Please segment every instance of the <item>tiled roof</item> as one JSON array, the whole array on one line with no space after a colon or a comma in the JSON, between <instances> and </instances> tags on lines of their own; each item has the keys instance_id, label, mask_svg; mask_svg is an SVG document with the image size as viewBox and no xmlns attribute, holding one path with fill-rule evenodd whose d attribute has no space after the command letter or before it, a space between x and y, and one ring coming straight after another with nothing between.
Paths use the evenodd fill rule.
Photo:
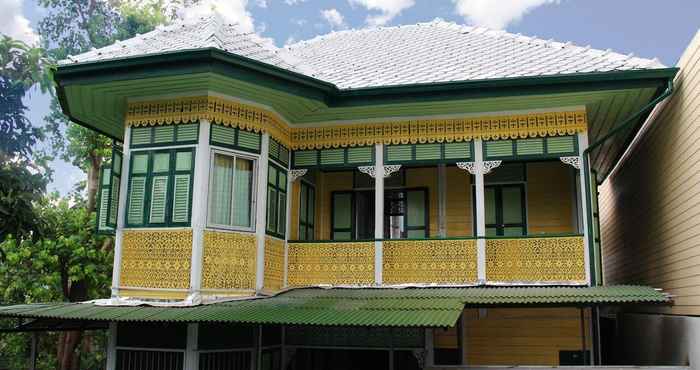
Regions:
<instances>
[{"instance_id":1,"label":"tiled roof","mask_svg":"<svg viewBox=\"0 0 700 370\"><path fill-rule=\"evenodd\" d=\"M507 32L459 25L440 20L412 25L335 32L297 43L282 49L275 47L272 42L249 32L242 32L236 24L229 24L214 15L194 22L179 22L127 40L63 60L61 64L98 61L182 50L215 48L282 68L308 75L334 84L341 89L458 81L493 79L578 73L660 68L665 67L657 61L564 43L513 34Z\"/></svg>"},{"instance_id":2,"label":"tiled roof","mask_svg":"<svg viewBox=\"0 0 700 370\"><path fill-rule=\"evenodd\" d=\"M669 303L669 297L649 287L637 286L603 286L599 287L484 287L461 288L347 289L326 289L312 288L291 290L273 297L232 301L192 307L108 306L100 306L90 303L62 303L21 305L0 307L0 317L48 318L70 320L177 322L221 322L267 324L371 326L451 326L455 324L465 305L522 305L537 304L564 305L642 303Z\"/></svg>"}]
</instances>

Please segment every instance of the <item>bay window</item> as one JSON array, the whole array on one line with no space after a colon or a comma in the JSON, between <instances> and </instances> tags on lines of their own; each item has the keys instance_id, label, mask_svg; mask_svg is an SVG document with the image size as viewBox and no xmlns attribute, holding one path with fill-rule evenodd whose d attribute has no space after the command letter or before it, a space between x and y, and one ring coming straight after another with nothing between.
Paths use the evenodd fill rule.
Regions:
<instances>
[{"instance_id":1,"label":"bay window","mask_svg":"<svg viewBox=\"0 0 700 370\"><path fill-rule=\"evenodd\" d=\"M219 151L214 151L212 155L212 162L209 191L209 207L208 222L209 226L253 231L254 226L253 215L255 167L255 160L247 156Z\"/></svg>"}]
</instances>

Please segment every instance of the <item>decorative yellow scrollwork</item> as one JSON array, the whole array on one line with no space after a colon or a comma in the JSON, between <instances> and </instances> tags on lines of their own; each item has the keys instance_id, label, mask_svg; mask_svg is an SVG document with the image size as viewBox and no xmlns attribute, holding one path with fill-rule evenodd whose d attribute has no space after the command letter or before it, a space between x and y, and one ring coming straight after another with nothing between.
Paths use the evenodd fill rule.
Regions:
<instances>
[{"instance_id":1,"label":"decorative yellow scrollwork","mask_svg":"<svg viewBox=\"0 0 700 370\"><path fill-rule=\"evenodd\" d=\"M372 145L376 143L392 144L421 143L465 141L475 139L493 140L566 135L570 135L587 130L587 119L585 111L577 111L500 115L462 118L386 121L341 125L329 124L312 127L290 127L275 113L256 107L212 96L202 96L156 101L129 103L126 119L127 125L137 126L184 123L206 119L218 124L235 127L254 132L266 131L275 139L293 150Z\"/></svg>"},{"instance_id":2,"label":"decorative yellow scrollwork","mask_svg":"<svg viewBox=\"0 0 700 370\"><path fill-rule=\"evenodd\" d=\"M264 284L264 288L271 291L278 291L283 288L284 270L284 241L270 236L266 236L265 243L265 251Z\"/></svg>"},{"instance_id":3,"label":"decorative yellow scrollwork","mask_svg":"<svg viewBox=\"0 0 700 370\"><path fill-rule=\"evenodd\" d=\"M254 290L256 278L256 234L248 233L229 232L205 230L204 234L203 251L202 282L202 290Z\"/></svg>"},{"instance_id":4,"label":"decorative yellow scrollwork","mask_svg":"<svg viewBox=\"0 0 700 370\"><path fill-rule=\"evenodd\" d=\"M288 243L288 285L292 287L328 284L333 285L371 285L374 281L374 242L330 242L328 243Z\"/></svg>"},{"instance_id":5,"label":"decorative yellow scrollwork","mask_svg":"<svg viewBox=\"0 0 700 370\"><path fill-rule=\"evenodd\" d=\"M475 240L412 240L398 241L384 241L383 246L383 283L388 284L422 283L461 284L475 283L477 279L477 257Z\"/></svg>"},{"instance_id":6,"label":"decorative yellow scrollwork","mask_svg":"<svg viewBox=\"0 0 700 370\"><path fill-rule=\"evenodd\" d=\"M125 230L123 234L120 274L120 286L134 288L183 289L189 289L192 245L192 229L173 229L171 230ZM159 293L155 290L151 296L158 297Z\"/></svg>"},{"instance_id":7,"label":"decorative yellow scrollwork","mask_svg":"<svg viewBox=\"0 0 700 370\"><path fill-rule=\"evenodd\" d=\"M584 257L584 244L582 236L574 236L570 237L555 237L508 239L488 239L486 245L486 277L488 281L507 282L555 282L582 283L586 281Z\"/></svg>"}]
</instances>

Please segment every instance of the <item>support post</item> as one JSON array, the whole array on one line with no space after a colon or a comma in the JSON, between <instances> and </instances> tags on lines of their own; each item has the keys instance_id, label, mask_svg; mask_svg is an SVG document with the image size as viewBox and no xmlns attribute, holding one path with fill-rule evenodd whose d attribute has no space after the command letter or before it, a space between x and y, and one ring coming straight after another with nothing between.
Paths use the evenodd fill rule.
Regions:
<instances>
[{"instance_id":1,"label":"support post","mask_svg":"<svg viewBox=\"0 0 700 370\"><path fill-rule=\"evenodd\" d=\"M424 337L425 341L425 360L424 367L426 368L431 367L435 365L434 358L434 343L433 328L426 328Z\"/></svg>"},{"instance_id":2,"label":"support post","mask_svg":"<svg viewBox=\"0 0 700 370\"><path fill-rule=\"evenodd\" d=\"M111 293L111 297L116 298L119 294L118 288L120 285L120 278L122 254L123 234L125 223L128 189L128 184L130 172L130 143L131 129L128 125L125 129L123 147L123 154L119 193L117 220L117 227L115 233L114 256L113 267Z\"/></svg>"},{"instance_id":3,"label":"support post","mask_svg":"<svg viewBox=\"0 0 700 370\"><path fill-rule=\"evenodd\" d=\"M31 370L35 370L37 365L37 356L38 336L38 332L32 332L31 335L31 346L30 361L30 365L29 369Z\"/></svg>"},{"instance_id":4,"label":"support post","mask_svg":"<svg viewBox=\"0 0 700 370\"><path fill-rule=\"evenodd\" d=\"M203 246L204 230L206 226L208 203L208 187L211 158L209 141L211 124L208 120L201 120L199 126L199 136L198 143L195 154L195 161L192 200L192 217L191 224L193 236L192 245L190 283L190 293L188 300L194 303L198 303L201 299L202 263L203 265Z\"/></svg>"},{"instance_id":5,"label":"support post","mask_svg":"<svg viewBox=\"0 0 700 370\"><path fill-rule=\"evenodd\" d=\"M187 326L187 336L185 356L185 369L199 369L199 358L197 350L198 350L198 334L199 324L195 323L188 323Z\"/></svg>"},{"instance_id":6,"label":"support post","mask_svg":"<svg viewBox=\"0 0 700 370\"><path fill-rule=\"evenodd\" d=\"M590 255L590 248L592 248L589 242L590 232L590 227L588 217L588 209L590 206L587 202L587 198L585 193L588 188L586 185L586 180L587 176L585 174L586 166L580 165L579 176L580 185L578 187L580 190L579 195L579 199L581 206L582 232L584 236L584 259L586 279L588 285L591 285L592 281L591 277L592 275ZM579 154L582 162L582 156L585 155L584 151L588 148L588 138L586 132L581 132L577 134Z\"/></svg>"},{"instance_id":7,"label":"support post","mask_svg":"<svg viewBox=\"0 0 700 370\"><path fill-rule=\"evenodd\" d=\"M374 263L375 271L375 285L383 285L383 245L382 240L384 236L384 180L385 174L383 144L375 144L375 151L375 230L374 234L375 240L375 259Z\"/></svg>"},{"instance_id":8,"label":"support post","mask_svg":"<svg viewBox=\"0 0 700 370\"><path fill-rule=\"evenodd\" d=\"M261 140L261 148L258 166L257 187L257 197L255 220L256 218L256 236L257 240L256 261L256 292L262 291L264 284L264 254L266 231L267 182L269 159L269 142L270 138L268 133L263 133Z\"/></svg>"},{"instance_id":9,"label":"support post","mask_svg":"<svg viewBox=\"0 0 700 370\"><path fill-rule=\"evenodd\" d=\"M107 352L106 365L106 370L116 370L116 364L117 352L116 348L117 338L117 322L110 322L108 332Z\"/></svg>"},{"instance_id":10,"label":"support post","mask_svg":"<svg viewBox=\"0 0 700 370\"><path fill-rule=\"evenodd\" d=\"M484 185L484 171L482 143L481 139L474 139L475 168L474 172L475 182L476 230L477 244L477 280L481 283L486 282L486 267L485 210Z\"/></svg>"}]
</instances>

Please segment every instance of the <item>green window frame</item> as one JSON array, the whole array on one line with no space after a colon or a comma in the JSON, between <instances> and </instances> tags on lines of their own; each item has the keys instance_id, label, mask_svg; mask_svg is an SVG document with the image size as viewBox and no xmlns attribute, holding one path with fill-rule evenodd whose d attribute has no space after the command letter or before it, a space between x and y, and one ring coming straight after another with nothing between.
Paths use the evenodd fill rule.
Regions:
<instances>
[{"instance_id":1,"label":"green window frame","mask_svg":"<svg viewBox=\"0 0 700 370\"><path fill-rule=\"evenodd\" d=\"M98 233L114 234L117 222L119 197L123 156L121 150L115 145L112 150L112 158L110 163L102 166L100 170L96 219L97 225L96 229Z\"/></svg>"},{"instance_id":2,"label":"green window frame","mask_svg":"<svg viewBox=\"0 0 700 370\"><path fill-rule=\"evenodd\" d=\"M195 158L195 148L178 148L176 149L146 150L134 151L130 152L130 165L125 220L125 227L184 227L190 225L194 166Z\"/></svg>"},{"instance_id":3,"label":"green window frame","mask_svg":"<svg viewBox=\"0 0 700 370\"><path fill-rule=\"evenodd\" d=\"M286 222L287 176L287 170L269 161L267 181L267 212L266 233L279 238L285 238Z\"/></svg>"},{"instance_id":4,"label":"green window frame","mask_svg":"<svg viewBox=\"0 0 700 370\"><path fill-rule=\"evenodd\" d=\"M316 191L314 185L302 180L300 183L300 191L299 222L299 231L298 240L314 240L315 236L315 199Z\"/></svg>"},{"instance_id":5,"label":"green window frame","mask_svg":"<svg viewBox=\"0 0 700 370\"><path fill-rule=\"evenodd\" d=\"M208 227L247 231L255 231L255 207L257 175L257 158L252 156L235 152L213 149L211 155L211 165L209 183L209 194L207 218ZM232 161L230 171L223 167L219 169L217 165L217 159ZM249 173L249 178L241 177L247 168ZM244 163L243 167L238 165ZM244 165L249 162L249 166ZM247 218L246 222L241 222Z\"/></svg>"}]
</instances>

